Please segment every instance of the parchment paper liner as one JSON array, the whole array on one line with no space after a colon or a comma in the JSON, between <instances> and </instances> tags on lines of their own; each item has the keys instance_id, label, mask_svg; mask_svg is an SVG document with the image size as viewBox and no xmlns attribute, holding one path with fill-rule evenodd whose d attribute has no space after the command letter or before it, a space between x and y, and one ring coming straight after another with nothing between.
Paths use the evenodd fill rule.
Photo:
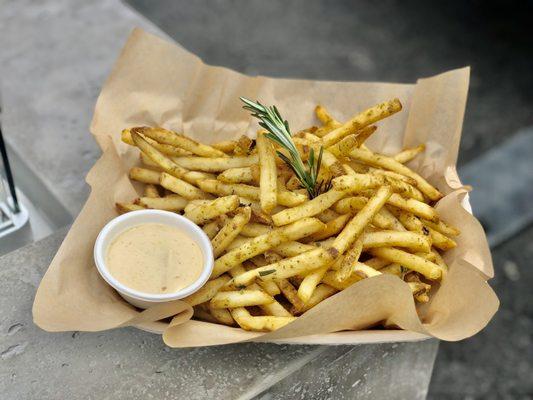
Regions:
<instances>
[{"instance_id":1,"label":"parchment paper liner","mask_svg":"<svg viewBox=\"0 0 533 400\"><path fill-rule=\"evenodd\" d=\"M431 336L444 340L459 340L473 335L486 325L498 308L499 302L486 280L493 276L492 262L485 235L479 222L461 205L466 195L455 169L469 81L469 69L465 68L448 72L410 84L308 81L246 76L224 68L208 66L189 52L136 28L129 38L98 99L90 130L103 150L102 156L88 174L87 181L92 190L88 200L57 253L38 289L33 308L34 321L40 328L50 331L97 331L132 325L155 331L162 331L165 344L175 347L202 346L248 341L337 344L416 340ZM255 135L256 124L240 106L239 95L259 100L267 104L276 104L289 120L294 131L314 123L313 107L320 102L342 122L355 113L386 99L398 97L404 106L403 111L379 123L379 130L368 142L369 147L384 153L392 153L404 147L427 143L427 151L410 165L447 195L438 203L438 210L444 220L460 227L462 233L457 239L458 247L444 254L451 270L428 304L416 310L412 295L407 286L397 277L384 275L362 281L328 299L282 329L268 334L249 332L236 328L190 320L191 308L179 301L140 313L128 304L100 278L94 265L92 252L95 239L102 227L117 214L113 206L116 201L130 201L139 195L127 176L128 168L138 163L138 151L120 142L119 132L125 127L140 125L157 125L180 131L202 141L211 142L235 138L242 134ZM369 329L379 323L406 330ZM154 321L178 313L169 325Z\"/></svg>"}]
</instances>

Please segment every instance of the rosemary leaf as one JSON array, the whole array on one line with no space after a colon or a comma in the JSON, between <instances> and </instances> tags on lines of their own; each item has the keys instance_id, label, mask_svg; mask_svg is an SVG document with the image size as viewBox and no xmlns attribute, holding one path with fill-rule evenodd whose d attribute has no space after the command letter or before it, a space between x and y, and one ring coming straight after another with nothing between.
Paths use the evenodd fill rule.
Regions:
<instances>
[{"instance_id":1,"label":"rosemary leaf","mask_svg":"<svg viewBox=\"0 0 533 400\"><path fill-rule=\"evenodd\" d=\"M287 151L289 156L277 150L277 155L289 166L308 193L311 199L322 193L320 188L331 188L331 181L326 184L317 181L321 165L323 150L322 146L317 157L315 157L315 150L311 148L306 167L302 159L292 138L288 121L283 119L276 106L265 106L258 101L254 102L241 96L240 98L244 104L243 108L251 112L251 115L259 120L259 125L267 131L265 137L274 142Z\"/></svg>"}]
</instances>

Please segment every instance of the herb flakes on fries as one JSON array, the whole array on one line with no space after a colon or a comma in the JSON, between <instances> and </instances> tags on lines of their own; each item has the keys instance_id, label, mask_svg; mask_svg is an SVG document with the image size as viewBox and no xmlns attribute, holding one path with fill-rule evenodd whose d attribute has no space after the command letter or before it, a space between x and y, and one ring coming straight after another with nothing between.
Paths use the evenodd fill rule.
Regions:
<instances>
[{"instance_id":1,"label":"herb flakes on fries","mask_svg":"<svg viewBox=\"0 0 533 400\"><path fill-rule=\"evenodd\" d=\"M398 99L386 101L357 114L344 123L337 121L323 105L317 105L315 112L320 124L292 134L288 123L276 109L241 97L245 109L258 119L261 127L256 140L243 136L238 140L207 144L199 143L181 134L158 127L131 127L121 132L122 141L140 149L142 166L131 168L129 175L131 179L146 185L143 196L128 203L117 203L117 212L122 213L143 209L159 209L180 213L202 227L212 242L216 259L211 279L204 287L184 300L194 307L194 318L254 331L272 331L284 326L324 300L360 281L384 274L395 275L409 287L416 302L423 303L430 301L432 288L446 277L447 267L441 253L456 246L454 239L461 231L440 219L434 205L443 195L423 177L405 165L426 149L424 144L403 150L395 155L383 155L369 149L363 143L378 129L375 123L400 111L403 107Z\"/></svg>"}]
</instances>

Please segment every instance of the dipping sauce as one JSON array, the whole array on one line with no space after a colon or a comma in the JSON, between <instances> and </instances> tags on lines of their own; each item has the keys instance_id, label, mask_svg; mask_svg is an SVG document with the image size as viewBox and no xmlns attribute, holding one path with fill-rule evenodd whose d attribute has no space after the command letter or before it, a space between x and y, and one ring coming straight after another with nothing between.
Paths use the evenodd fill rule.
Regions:
<instances>
[{"instance_id":1,"label":"dipping sauce","mask_svg":"<svg viewBox=\"0 0 533 400\"><path fill-rule=\"evenodd\" d=\"M138 291L151 294L163 294L176 292L194 283L200 276L203 270L204 257L198 244L186 233L176 227L154 223L148 223L133 227L121 233L111 242L106 255L106 264L111 275L125 286Z\"/></svg>"}]
</instances>

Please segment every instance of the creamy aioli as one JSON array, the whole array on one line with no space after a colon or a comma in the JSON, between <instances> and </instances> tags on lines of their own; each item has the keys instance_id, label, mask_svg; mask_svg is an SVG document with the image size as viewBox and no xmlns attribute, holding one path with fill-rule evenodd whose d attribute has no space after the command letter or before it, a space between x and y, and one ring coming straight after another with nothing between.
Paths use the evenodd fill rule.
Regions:
<instances>
[{"instance_id":1,"label":"creamy aioli","mask_svg":"<svg viewBox=\"0 0 533 400\"><path fill-rule=\"evenodd\" d=\"M204 258L200 248L194 240L179 228L162 224L148 223L133 227L119 234L112 242L107 251L106 258L106 265L112 276L124 285L130 288L144 293L157 294L174 293L194 283L200 276L203 270Z\"/></svg>"}]
</instances>

